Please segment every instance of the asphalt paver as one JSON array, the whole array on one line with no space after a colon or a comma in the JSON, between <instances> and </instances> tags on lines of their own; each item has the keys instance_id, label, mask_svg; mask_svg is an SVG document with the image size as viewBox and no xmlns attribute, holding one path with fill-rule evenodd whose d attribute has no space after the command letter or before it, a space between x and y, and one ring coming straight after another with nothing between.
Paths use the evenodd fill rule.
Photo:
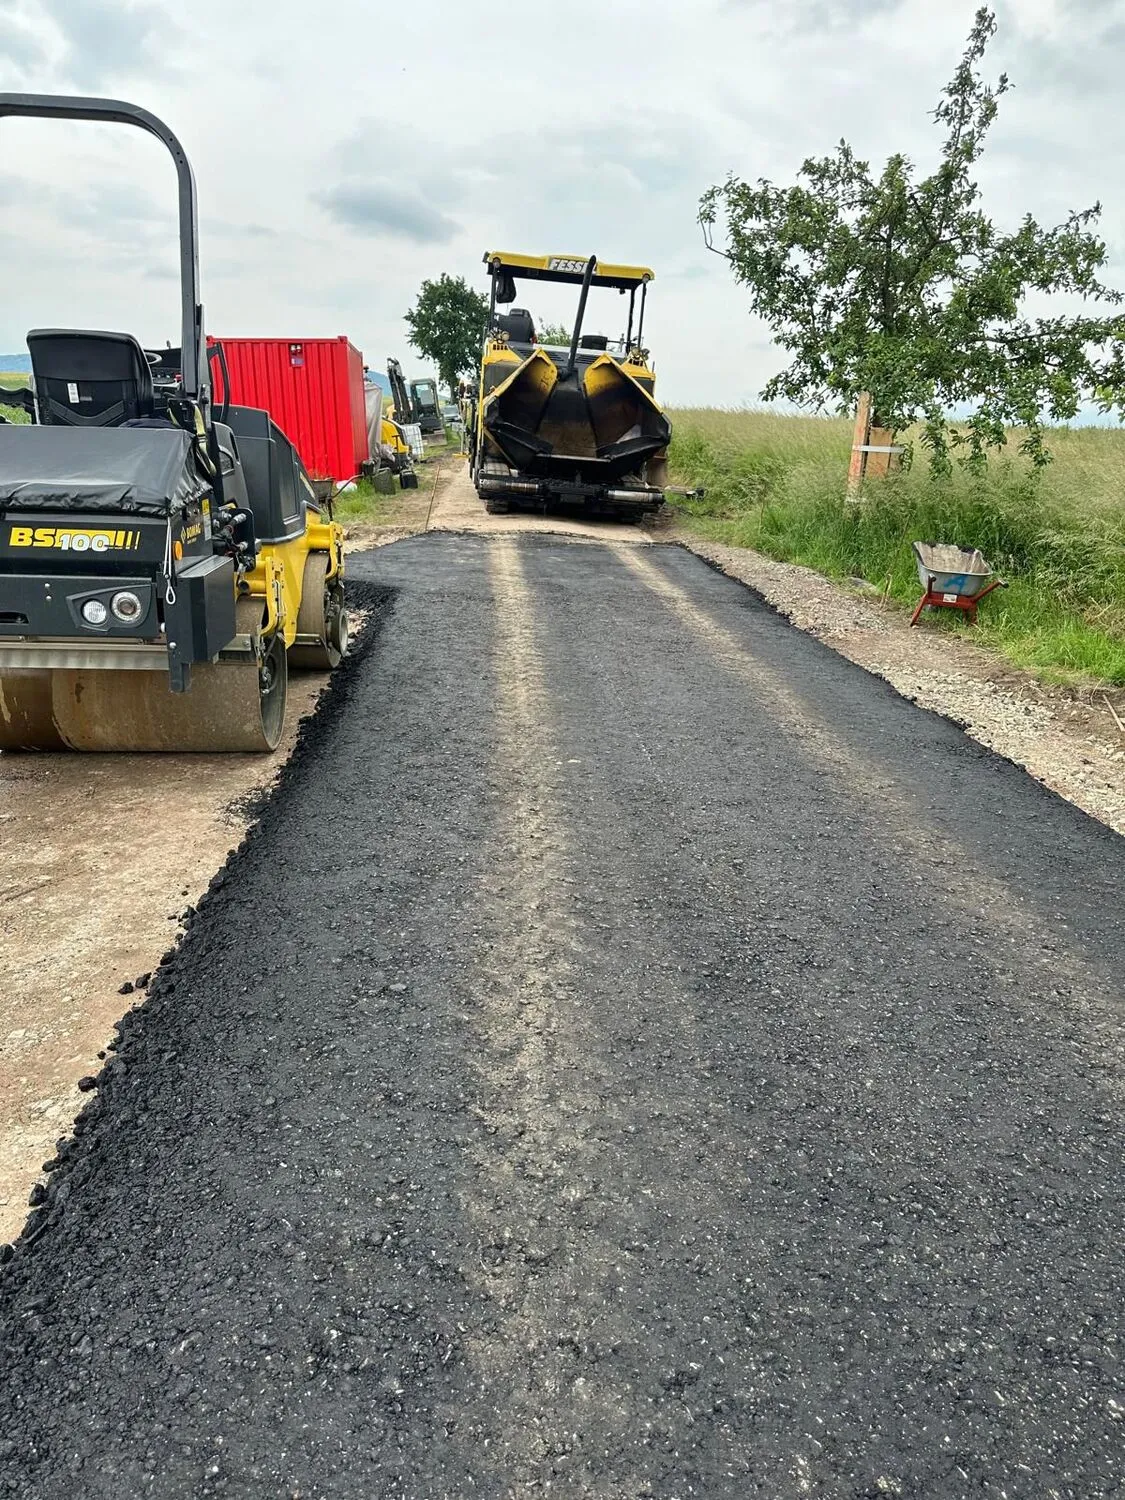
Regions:
<instances>
[{"instance_id":1,"label":"asphalt paver","mask_svg":"<svg viewBox=\"0 0 1125 1500\"><path fill-rule=\"evenodd\" d=\"M0 1272L0 1490L33 1497L212 1496L453 1500L487 1497L1096 1497L1124 1494L1122 1118L1125 842L962 734L787 624L751 592L676 547L635 548L534 537L423 536L349 560L374 618L241 850L226 865L121 1033L74 1138L61 1142L46 1194Z\"/></svg>"}]
</instances>

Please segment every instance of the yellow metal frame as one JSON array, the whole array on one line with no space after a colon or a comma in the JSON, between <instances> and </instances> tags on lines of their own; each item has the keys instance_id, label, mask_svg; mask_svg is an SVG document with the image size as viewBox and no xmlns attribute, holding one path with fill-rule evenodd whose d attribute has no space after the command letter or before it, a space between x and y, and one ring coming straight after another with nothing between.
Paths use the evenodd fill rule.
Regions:
<instances>
[{"instance_id":1,"label":"yellow metal frame","mask_svg":"<svg viewBox=\"0 0 1125 1500\"><path fill-rule=\"evenodd\" d=\"M589 256L531 256L501 252L486 252L484 262L492 272L508 271L515 275L530 275L535 279L579 285L583 282ZM593 279L595 285L608 285L628 289L654 280L654 272L649 268L606 263L599 260L596 264Z\"/></svg>"},{"instance_id":2,"label":"yellow metal frame","mask_svg":"<svg viewBox=\"0 0 1125 1500\"><path fill-rule=\"evenodd\" d=\"M328 554L328 580L339 578L343 570L343 527L338 523L313 518L320 514L310 509L304 534L284 542L263 544L254 569L243 575L238 584L239 597L262 598L265 611L263 635L280 629L287 648L293 644L297 634L297 619L300 608L305 564L310 553L323 552Z\"/></svg>"}]
</instances>

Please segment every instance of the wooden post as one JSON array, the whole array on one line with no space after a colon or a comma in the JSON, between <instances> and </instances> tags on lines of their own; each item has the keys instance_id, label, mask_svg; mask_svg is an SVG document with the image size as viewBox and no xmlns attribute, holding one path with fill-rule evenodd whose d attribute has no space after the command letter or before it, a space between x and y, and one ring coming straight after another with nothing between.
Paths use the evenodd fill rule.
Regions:
<instances>
[{"instance_id":1,"label":"wooden post","mask_svg":"<svg viewBox=\"0 0 1125 1500\"><path fill-rule=\"evenodd\" d=\"M866 450L869 440L871 417L871 397L869 392L861 392L858 396L856 418L848 477L846 498L849 503L858 503L868 455Z\"/></svg>"}]
</instances>

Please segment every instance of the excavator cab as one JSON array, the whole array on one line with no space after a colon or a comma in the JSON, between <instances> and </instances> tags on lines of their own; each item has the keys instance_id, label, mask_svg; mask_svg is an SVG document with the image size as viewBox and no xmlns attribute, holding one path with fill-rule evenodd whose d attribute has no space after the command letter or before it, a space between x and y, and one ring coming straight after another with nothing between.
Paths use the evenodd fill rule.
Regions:
<instances>
[{"instance_id":1,"label":"excavator cab","mask_svg":"<svg viewBox=\"0 0 1125 1500\"><path fill-rule=\"evenodd\" d=\"M423 434L441 433L444 427L441 411L441 404L436 383L431 379L426 378L410 382L410 392L415 419Z\"/></svg>"}]
</instances>

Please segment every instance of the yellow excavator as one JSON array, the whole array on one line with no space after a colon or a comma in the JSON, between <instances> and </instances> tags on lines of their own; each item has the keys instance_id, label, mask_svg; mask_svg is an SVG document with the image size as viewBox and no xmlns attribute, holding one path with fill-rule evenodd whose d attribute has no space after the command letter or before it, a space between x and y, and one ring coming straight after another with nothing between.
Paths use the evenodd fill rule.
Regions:
<instances>
[{"instance_id":1,"label":"yellow excavator","mask_svg":"<svg viewBox=\"0 0 1125 1500\"><path fill-rule=\"evenodd\" d=\"M296 450L266 412L211 401L210 364L200 301L195 180L181 145L163 121L137 106L112 100L0 93L0 117L118 122L141 128L164 142L178 174L182 333L181 381L154 384L151 361L129 333L43 328L27 335L35 387L24 400L31 424L0 423L0 750L67 749L103 751L270 751L283 733L288 666L330 669L346 651L348 627L343 590L343 530L323 513Z\"/></svg>"},{"instance_id":2,"label":"yellow excavator","mask_svg":"<svg viewBox=\"0 0 1125 1500\"><path fill-rule=\"evenodd\" d=\"M469 412L471 473L478 492L490 512L506 511L513 505L575 507L635 516L658 509L664 503L671 424L655 399L655 373L643 343L645 307L653 272L647 268L603 263L595 256L531 256L494 251L484 255L492 290L478 395ZM567 347L539 343L530 311L512 306L521 280L567 284L580 288L571 341ZM621 339L584 331L590 289L609 289L629 298L627 328Z\"/></svg>"}]
</instances>

